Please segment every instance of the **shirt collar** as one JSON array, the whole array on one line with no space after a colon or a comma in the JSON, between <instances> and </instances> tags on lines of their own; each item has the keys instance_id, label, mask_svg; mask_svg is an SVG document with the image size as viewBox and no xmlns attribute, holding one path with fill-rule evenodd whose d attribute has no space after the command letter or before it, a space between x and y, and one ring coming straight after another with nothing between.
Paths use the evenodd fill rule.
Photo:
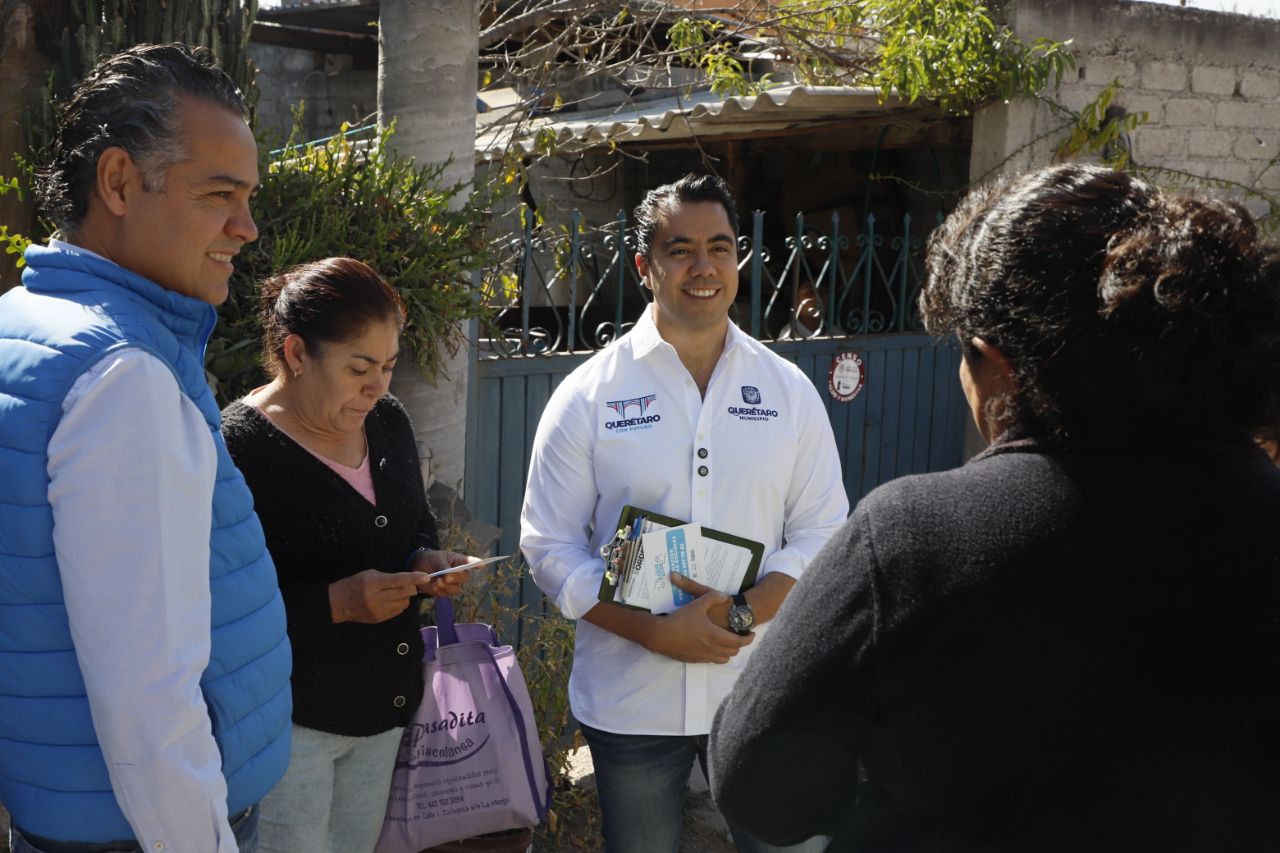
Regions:
<instances>
[{"instance_id":1,"label":"shirt collar","mask_svg":"<svg viewBox=\"0 0 1280 853\"><path fill-rule=\"evenodd\" d=\"M629 332L627 336L631 343L632 349L636 358L642 358L666 343L658 331L652 316L654 309L651 302L645 308L640 317Z\"/></svg>"},{"instance_id":2,"label":"shirt collar","mask_svg":"<svg viewBox=\"0 0 1280 853\"><path fill-rule=\"evenodd\" d=\"M653 319L654 306L650 303L627 335L636 359L642 358L664 345L674 350L661 336ZM730 319L728 324L724 349L721 358L725 358L734 350L741 347L749 354L754 354L760 345L756 340L742 330Z\"/></svg>"}]
</instances>

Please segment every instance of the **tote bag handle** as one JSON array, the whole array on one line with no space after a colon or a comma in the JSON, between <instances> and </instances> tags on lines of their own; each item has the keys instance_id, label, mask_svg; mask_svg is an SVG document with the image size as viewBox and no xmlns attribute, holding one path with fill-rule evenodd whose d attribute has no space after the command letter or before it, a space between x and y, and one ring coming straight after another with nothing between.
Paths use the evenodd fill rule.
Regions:
<instances>
[{"instance_id":1,"label":"tote bag handle","mask_svg":"<svg viewBox=\"0 0 1280 853\"><path fill-rule=\"evenodd\" d=\"M440 646L457 644L459 640L456 630L455 621L451 600L447 597L434 599L435 618Z\"/></svg>"},{"instance_id":2,"label":"tote bag handle","mask_svg":"<svg viewBox=\"0 0 1280 853\"><path fill-rule=\"evenodd\" d=\"M434 607L436 624L437 646L455 645L461 641L456 628L454 612L450 598L445 597L434 599ZM474 629L480 626L488 630L488 643L493 646L500 645L496 632L493 627L482 623L468 623L467 627L472 633L468 635L468 639L475 640Z\"/></svg>"}]
</instances>

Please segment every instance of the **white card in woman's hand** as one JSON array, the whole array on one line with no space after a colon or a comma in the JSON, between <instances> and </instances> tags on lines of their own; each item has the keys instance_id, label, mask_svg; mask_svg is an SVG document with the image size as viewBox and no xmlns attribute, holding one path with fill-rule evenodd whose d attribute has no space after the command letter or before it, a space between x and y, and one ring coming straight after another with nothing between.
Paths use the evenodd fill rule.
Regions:
<instances>
[{"instance_id":1,"label":"white card in woman's hand","mask_svg":"<svg viewBox=\"0 0 1280 853\"><path fill-rule=\"evenodd\" d=\"M500 561L510 559L512 555L502 555L488 558L473 562L451 567L428 574L428 578L434 578L451 573L483 567Z\"/></svg>"}]
</instances>

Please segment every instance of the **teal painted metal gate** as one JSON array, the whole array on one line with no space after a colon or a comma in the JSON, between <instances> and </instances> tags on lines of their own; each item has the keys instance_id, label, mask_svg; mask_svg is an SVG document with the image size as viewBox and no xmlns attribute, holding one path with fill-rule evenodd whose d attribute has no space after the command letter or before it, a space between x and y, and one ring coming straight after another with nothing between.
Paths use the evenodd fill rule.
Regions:
<instances>
[{"instance_id":1,"label":"teal painted metal gate","mask_svg":"<svg viewBox=\"0 0 1280 853\"><path fill-rule=\"evenodd\" d=\"M734 311L740 325L810 376L826 405L839 450L845 485L851 504L879 484L903 475L949 469L961 463L966 406L957 379L960 351L950 343L939 343L919 330L913 307L920 284L919 261L922 240L911 235L910 217L904 217L901 232L886 242L871 215L855 237L842 236L837 217L826 234L798 218L778 267L762 245L764 213L755 212L751 237L740 241L740 268L747 300ZM506 316L520 319L499 338L486 341L473 369L468 421L465 492L472 515L503 528L499 553L517 553L520 511L532 442L538 421L554 388L574 369L617 335L626 333L647 302L630 258L635 249L621 216L594 239L575 216L568 232L552 237L535 235L531 226L512 244L509 264L491 272L490 290L513 294ZM832 399L828 376L835 356L848 351L861 357L866 383L849 403ZM539 593L526 576L519 603L539 601Z\"/></svg>"}]
</instances>

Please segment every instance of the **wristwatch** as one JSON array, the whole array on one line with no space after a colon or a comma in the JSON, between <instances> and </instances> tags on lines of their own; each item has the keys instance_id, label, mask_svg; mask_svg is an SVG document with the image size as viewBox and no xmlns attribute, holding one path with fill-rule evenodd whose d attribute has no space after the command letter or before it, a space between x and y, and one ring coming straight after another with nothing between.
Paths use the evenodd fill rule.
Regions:
<instances>
[{"instance_id":1,"label":"wristwatch","mask_svg":"<svg viewBox=\"0 0 1280 853\"><path fill-rule=\"evenodd\" d=\"M739 635L748 635L755 624L755 614L743 593L738 593L732 596L732 604L728 613L728 622L730 630Z\"/></svg>"}]
</instances>

